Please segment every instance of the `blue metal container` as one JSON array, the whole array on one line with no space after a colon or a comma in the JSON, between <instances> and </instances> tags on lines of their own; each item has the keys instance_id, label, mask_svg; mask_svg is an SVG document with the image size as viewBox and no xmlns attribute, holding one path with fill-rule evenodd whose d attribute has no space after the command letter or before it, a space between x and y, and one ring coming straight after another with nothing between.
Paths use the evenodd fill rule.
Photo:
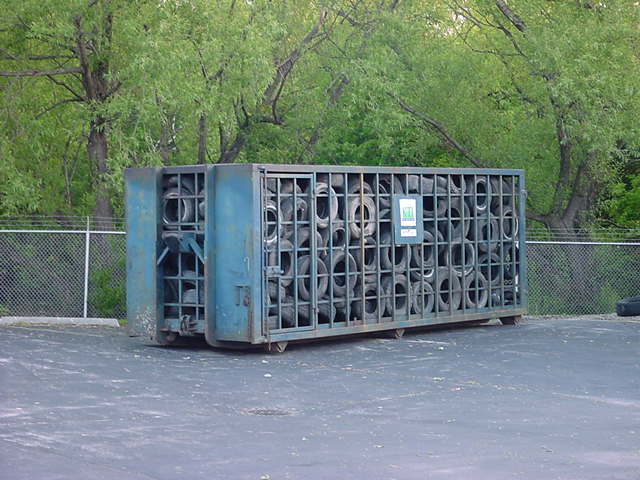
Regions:
<instances>
[{"instance_id":1,"label":"blue metal container","mask_svg":"<svg viewBox=\"0 0 640 480\"><path fill-rule=\"evenodd\" d=\"M164 345L188 336L204 336L212 346L243 347L260 344L281 352L288 341L388 330L400 336L405 328L499 318L505 323L513 323L527 310L524 175L521 170L450 169L233 164L137 169L126 170L127 240L127 297L129 321L133 329Z\"/></svg>"}]
</instances>

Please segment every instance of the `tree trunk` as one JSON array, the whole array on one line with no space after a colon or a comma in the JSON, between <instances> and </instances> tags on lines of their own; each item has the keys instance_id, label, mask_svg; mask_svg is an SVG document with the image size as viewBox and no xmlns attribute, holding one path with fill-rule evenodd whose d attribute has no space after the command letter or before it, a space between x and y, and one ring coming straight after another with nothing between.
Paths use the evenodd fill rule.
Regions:
<instances>
[{"instance_id":1,"label":"tree trunk","mask_svg":"<svg viewBox=\"0 0 640 480\"><path fill-rule=\"evenodd\" d=\"M114 214L104 176L109 173L107 162L108 147L107 140L107 136L105 130L105 118L99 117L91 122L87 148L89 160L96 170L96 178L94 178L94 188L96 199L94 215L98 217L104 217L105 222L102 223L109 228L113 227L111 219L113 218Z\"/></svg>"},{"instance_id":2,"label":"tree trunk","mask_svg":"<svg viewBox=\"0 0 640 480\"><path fill-rule=\"evenodd\" d=\"M221 152L219 158L218 163L233 163L240 153L246 142L248 134L248 126L243 126L237 133L233 143L227 150Z\"/></svg>"},{"instance_id":3,"label":"tree trunk","mask_svg":"<svg viewBox=\"0 0 640 480\"><path fill-rule=\"evenodd\" d=\"M203 164L207 163L207 137L208 133L207 118L205 113L201 113L199 118L198 141L198 164Z\"/></svg>"}]
</instances>

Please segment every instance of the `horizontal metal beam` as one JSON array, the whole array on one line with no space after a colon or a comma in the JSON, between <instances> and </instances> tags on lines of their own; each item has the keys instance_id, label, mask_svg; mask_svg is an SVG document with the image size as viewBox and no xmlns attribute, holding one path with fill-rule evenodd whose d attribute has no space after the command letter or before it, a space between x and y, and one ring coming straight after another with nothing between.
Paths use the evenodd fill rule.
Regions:
<instances>
[{"instance_id":1,"label":"horizontal metal beam","mask_svg":"<svg viewBox=\"0 0 640 480\"><path fill-rule=\"evenodd\" d=\"M577 241L526 241L527 244L536 244L559 245L592 245L596 246L600 245L623 246L640 246L640 243L636 242L615 242Z\"/></svg>"}]
</instances>

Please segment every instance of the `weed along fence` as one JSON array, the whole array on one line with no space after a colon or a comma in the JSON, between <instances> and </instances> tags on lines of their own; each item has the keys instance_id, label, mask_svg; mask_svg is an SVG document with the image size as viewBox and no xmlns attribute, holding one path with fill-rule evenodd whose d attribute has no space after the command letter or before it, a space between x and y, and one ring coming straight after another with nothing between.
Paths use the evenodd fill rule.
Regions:
<instances>
[{"instance_id":1,"label":"weed along fence","mask_svg":"<svg viewBox=\"0 0 640 480\"><path fill-rule=\"evenodd\" d=\"M429 169L238 164L230 165L130 169L126 173L127 191L128 317L133 326L165 345L185 336L204 335L212 346L240 346L260 343L281 351L288 341L385 330L401 335L405 328L497 318L510 323L527 310L526 255L524 237L524 178L521 170Z\"/></svg>"}]
</instances>

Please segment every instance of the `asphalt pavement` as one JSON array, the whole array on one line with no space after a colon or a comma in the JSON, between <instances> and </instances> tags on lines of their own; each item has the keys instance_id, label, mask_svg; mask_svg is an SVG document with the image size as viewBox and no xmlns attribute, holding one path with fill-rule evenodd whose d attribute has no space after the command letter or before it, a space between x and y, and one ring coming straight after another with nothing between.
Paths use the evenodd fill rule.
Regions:
<instances>
[{"instance_id":1,"label":"asphalt pavement","mask_svg":"<svg viewBox=\"0 0 640 480\"><path fill-rule=\"evenodd\" d=\"M283 355L215 350L201 344L183 349L147 346L141 338L129 338L123 329L107 328L32 326L0 327L0 479L156 480L161 479L422 479L576 479L640 479L640 321L619 319L552 319L528 321L518 326L485 325L405 334L403 339L363 337L289 346Z\"/></svg>"}]
</instances>

